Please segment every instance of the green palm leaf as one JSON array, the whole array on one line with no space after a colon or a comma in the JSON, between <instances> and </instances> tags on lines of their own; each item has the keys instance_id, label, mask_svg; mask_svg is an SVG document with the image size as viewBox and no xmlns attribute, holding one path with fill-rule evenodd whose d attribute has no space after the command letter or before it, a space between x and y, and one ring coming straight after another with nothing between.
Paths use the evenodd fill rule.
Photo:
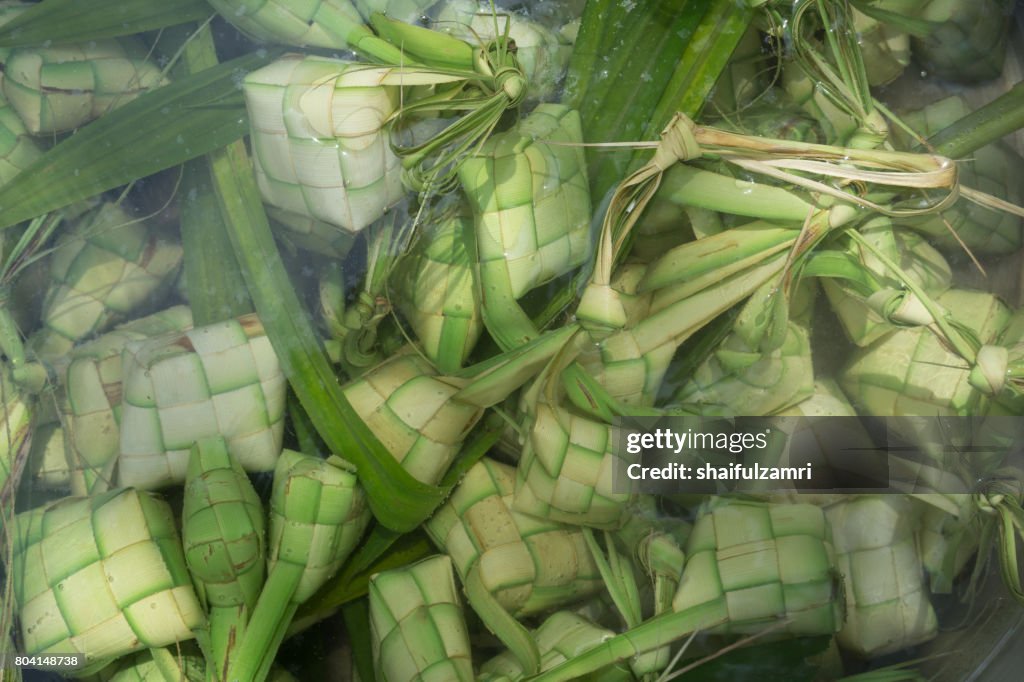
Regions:
<instances>
[{"instance_id":1,"label":"green palm leaf","mask_svg":"<svg viewBox=\"0 0 1024 682\"><path fill-rule=\"evenodd\" d=\"M211 16L214 12L205 0L176 0L170 3L163 0L44 0L5 25L0 32L0 47L12 47L52 43L56 44L86 41L134 34L149 30L155 30Z\"/></svg>"}]
</instances>

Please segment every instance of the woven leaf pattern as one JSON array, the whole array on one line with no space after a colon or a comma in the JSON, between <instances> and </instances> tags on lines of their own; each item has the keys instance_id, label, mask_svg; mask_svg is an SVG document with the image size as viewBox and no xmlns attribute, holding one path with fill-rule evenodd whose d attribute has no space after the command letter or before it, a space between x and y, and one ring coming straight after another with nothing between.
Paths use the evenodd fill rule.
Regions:
<instances>
[{"instance_id":1,"label":"woven leaf pattern","mask_svg":"<svg viewBox=\"0 0 1024 682\"><path fill-rule=\"evenodd\" d=\"M403 197L400 162L390 147L387 134L380 129L398 105L398 87L377 85L365 76L365 70L350 62L313 56L290 56L250 74L245 78L245 94L250 116L256 176L265 202L290 214L328 223L350 232L358 232L383 215L385 211Z\"/></svg>"},{"instance_id":2,"label":"woven leaf pattern","mask_svg":"<svg viewBox=\"0 0 1024 682\"><path fill-rule=\"evenodd\" d=\"M453 682L470 682L474 679L469 636L455 582L451 558L440 555L397 569L378 574L371 578L369 589L370 621L375 671L380 682L407 682L433 680L449 680Z\"/></svg>"},{"instance_id":3,"label":"woven leaf pattern","mask_svg":"<svg viewBox=\"0 0 1024 682\"><path fill-rule=\"evenodd\" d=\"M399 309L408 318L420 341L427 356L437 364L442 372L452 372L460 368L482 333L483 327L473 263L475 256L471 221L461 216L454 216L428 228L396 271L396 298Z\"/></svg>"},{"instance_id":4,"label":"woven leaf pattern","mask_svg":"<svg viewBox=\"0 0 1024 682\"><path fill-rule=\"evenodd\" d=\"M826 516L833 531L838 569L843 576L846 605L846 621L837 636L839 645L867 658L893 652L925 642L937 635L937 622L928 591L924 587L924 573L914 534L918 518L910 498L900 496L864 497L844 501L826 508Z\"/></svg>"},{"instance_id":5,"label":"woven leaf pattern","mask_svg":"<svg viewBox=\"0 0 1024 682\"><path fill-rule=\"evenodd\" d=\"M472 467L450 498L426 524L427 531L436 545L451 556L457 571L463 579L477 565L486 587L512 616L525 616L576 601L599 590L602 585L600 575L579 528L522 514L513 509L514 471L511 467L485 458Z\"/></svg>"},{"instance_id":6,"label":"woven leaf pattern","mask_svg":"<svg viewBox=\"0 0 1024 682\"><path fill-rule=\"evenodd\" d=\"M166 82L159 68L145 59L139 47L128 39L107 39L80 45L62 45L45 47L15 48L8 54L4 63L3 93L24 123L28 131L34 134L61 132L74 129Z\"/></svg>"},{"instance_id":7,"label":"woven leaf pattern","mask_svg":"<svg viewBox=\"0 0 1024 682\"><path fill-rule=\"evenodd\" d=\"M267 471L273 469L281 450L286 383L276 356L256 315L247 316L171 335L128 344L123 355L124 372L118 479L121 484L150 488L184 481L191 443L203 437L220 436L226 440L231 453L247 471Z\"/></svg>"},{"instance_id":8,"label":"woven leaf pattern","mask_svg":"<svg viewBox=\"0 0 1024 682\"><path fill-rule=\"evenodd\" d=\"M359 486L354 472L334 463L286 449L278 462L274 477L274 487L271 498L267 561L267 573L271 573L278 562L302 567L303 572L292 599L295 604L305 601L337 571L362 535L371 516L362 490Z\"/></svg>"},{"instance_id":9,"label":"woven leaf pattern","mask_svg":"<svg viewBox=\"0 0 1024 682\"><path fill-rule=\"evenodd\" d=\"M36 144L28 135L27 130L15 111L4 101L0 101L0 185L4 184L17 175L40 156L42 152Z\"/></svg>"},{"instance_id":10,"label":"woven leaf pattern","mask_svg":"<svg viewBox=\"0 0 1024 682\"><path fill-rule=\"evenodd\" d=\"M925 416L982 414L985 397L968 383L968 371L962 358L948 350L935 335L924 328L899 330L856 353L840 377L840 384L853 403L868 414L879 416ZM952 289L936 299L940 305L955 312L956 318L973 330L984 344L993 342L1009 319L1009 310L996 297L986 293Z\"/></svg>"},{"instance_id":11,"label":"woven leaf pattern","mask_svg":"<svg viewBox=\"0 0 1024 682\"><path fill-rule=\"evenodd\" d=\"M52 359L66 354L77 341L107 329L120 319L124 319L173 283L173 279L182 262L183 252L180 244L166 239L146 223L133 219L120 207L107 203L78 224L59 243L51 259L50 273L53 281L43 303L44 330L35 341L36 352L43 358Z\"/></svg>"},{"instance_id":12,"label":"woven leaf pattern","mask_svg":"<svg viewBox=\"0 0 1024 682\"><path fill-rule=\"evenodd\" d=\"M120 443L120 418L123 374L122 367L122 351L129 342L174 331L181 331L192 326L191 312L185 306L177 306L125 324L111 332L75 348L72 352L62 382L64 389L61 408L66 426L66 455L71 472L72 494L84 495L105 490L111 485Z\"/></svg>"},{"instance_id":13,"label":"woven leaf pattern","mask_svg":"<svg viewBox=\"0 0 1024 682\"><path fill-rule=\"evenodd\" d=\"M482 408L453 399L459 387L441 380L427 362L413 353L400 353L345 386L342 390L360 417L408 472L419 481L436 484L454 459L467 433L483 414Z\"/></svg>"},{"instance_id":14,"label":"woven leaf pattern","mask_svg":"<svg viewBox=\"0 0 1024 682\"><path fill-rule=\"evenodd\" d=\"M501 278L508 280L512 294L515 298L581 264L589 250L590 200L583 149L572 144L582 142L579 112L562 105L541 104L513 130L490 136L477 155L466 159L459 171L460 182L474 210L478 256L485 288L492 269L501 272Z\"/></svg>"},{"instance_id":15,"label":"woven leaf pattern","mask_svg":"<svg viewBox=\"0 0 1024 682\"><path fill-rule=\"evenodd\" d=\"M733 502L714 507L697 520L686 547L687 562L673 603L674 610L679 611L715 600L724 594L730 621L723 629L733 633L751 633L785 618L784 630L792 634L830 634L838 630L843 620L843 610L836 594L837 589L830 529L820 508L805 504L764 504Z\"/></svg>"},{"instance_id":16,"label":"woven leaf pattern","mask_svg":"<svg viewBox=\"0 0 1024 682\"><path fill-rule=\"evenodd\" d=\"M623 522L632 493L613 490L613 470L619 464L611 426L578 413L570 407L550 405L542 391L536 404L532 423L517 468L514 508L520 512L557 521L598 528L615 529Z\"/></svg>"},{"instance_id":17,"label":"woven leaf pattern","mask_svg":"<svg viewBox=\"0 0 1024 682\"><path fill-rule=\"evenodd\" d=\"M202 626L205 617L192 589L170 507L150 494L132 489L123 489L88 498L67 498L16 517L13 567L16 600L26 653L84 653L88 662L118 656L147 647L159 647L192 638L192 629Z\"/></svg>"},{"instance_id":18,"label":"woven leaf pattern","mask_svg":"<svg viewBox=\"0 0 1024 682\"><path fill-rule=\"evenodd\" d=\"M282 0L210 0L210 4L226 19L245 32L260 40L283 43L301 47L346 48L353 27L362 23L362 19L349 0L310 0L299 3Z\"/></svg>"},{"instance_id":19,"label":"woven leaf pattern","mask_svg":"<svg viewBox=\"0 0 1024 682\"><path fill-rule=\"evenodd\" d=\"M612 631L601 627L572 612L559 611L550 615L533 633L541 654L541 671L548 670L580 654L601 644L616 634ZM513 681L523 679L527 676L511 652L504 652L482 664L480 680ZM626 682L636 679L626 667L612 667L602 673L600 679L604 682Z\"/></svg>"}]
</instances>

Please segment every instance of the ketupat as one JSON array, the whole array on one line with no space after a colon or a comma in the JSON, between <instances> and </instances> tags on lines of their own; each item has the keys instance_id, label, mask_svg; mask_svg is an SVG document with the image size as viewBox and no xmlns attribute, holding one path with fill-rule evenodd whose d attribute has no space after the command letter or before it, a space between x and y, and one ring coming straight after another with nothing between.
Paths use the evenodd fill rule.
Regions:
<instances>
[{"instance_id":1,"label":"ketupat","mask_svg":"<svg viewBox=\"0 0 1024 682\"><path fill-rule=\"evenodd\" d=\"M932 331L919 327L896 331L855 354L840 376L840 383L853 404L866 413L877 416L895 416L978 415L986 413L990 398L970 384L969 367L964 359L948 349ZM1007 307L993 295L982 292L951 289L937 299L962 324L967 325L983 344L995 342L1011 316Z\"/></svg>"},{"instance_id":2,"label":"ketupat","mask_svg":"<svg viewBox=\"0 0 1024 682\"><path fill-rule=\"evenodd\" d=\"M18 457L23 444L31 432L31 423L34 410L34 401L19 388L12 379L9 366L5 363L0 363L0 424L0 501L5 507L13 501L20 476L11 476L20 472Z\"/></svg>"},{"instance_id":3,"label":"ketupat","mask_svg":"<svg viewBox=\"0 0 1024 682\"><path fill-rule=\"evenodd\" d=\"M421 680L447 680L453 682L470 682L474 680L470 639L456 585L451 559L443 554L401 568L377 574L370 578L369 588L370 622L376 678L381 682L417 682Z\"/></svg>"},{"instance_id":4,"label":"ketupat","mask_svg":"<svg viewBox=\"0 0 1024 682\"><path fill-rule=\"evenodd\" d=\"M365 496L350 465L335 455L325 460L286 449L277 461L271 498L267 558L267 579L252 612L248 626L228 658L226 678L243 682L265 679L298 606L307 600L334 574L349 555L362 535L371 517Z\"/></svg>"},{"instance_id":5,"label":"ketupat","mask_svg":"<svg viewBox=\"0 0 1024 682\"><path fill-rule=\"evenodd\" d=\"M731 251L739 249L744 242L735 238L739 232L727 231L687 245L697 260L704 260L704 252L714 253L722 267L735 267L732 271L721 272L718 277L702 277L694 273L684 281L658 286L651 282L657 263L649 267L645 279L639 283L639 292L653 291L648 316L634 324L598 338L579 358L580 365L617 400L626 405L650 406L654 403L671 360L680 345L717 316L750 296L762 286L778 277L785 266L786 254L775 248L769 248L751 259L740 256L734 259ZM793 245L796 231L780 228L770 238L784 249ZM676 270L680 278L687 269L683 267Z\"/></svg>"},{"instance_id":6,"label":"ketupat","mask_svg":"<svg viewBox=\"0 0 1024 682\"><path fill-rule=\"evenodd\" d=\"M543 370L523 395L522 401L529 406L523 425L525 434L517 466L513 508L519 512L554 521L595 528L616 529L629 517L628 504L636 494L626 486L621 490L615 489L615 468L622 465L622 454L617 451L613 428L599 418L583 412L570 403L557 373L560 367L553 363Z\"/></svg>"},{"instance_id":7,"label":"ketupat","mask_svg":"<svg viewBox=\"0 0 1024 682\"><path fill-rule=\"evenodd\" d=\"M28 343L41 359L52 360L66 354L76 342L103 331L135 311L171 286L183 259L181 244L161 235L157 229L142 220L131 217L127 211L112 203L106 203L87 214L61 238L50 260L50 275L52 282L43 302L43 328Z\"/></svg>"},{"instance_id":8,"label":"ketupat","mask_svg":"<svg viewBox=\"0 0 1024 682\"><path fill-rule=\"evenodd\" d=\"M26 10L32 7L33 3L16 0L2 0L0 3L0 27L15 19ZM0 63L4 62L10 53L10 48L0 48ZM0 83L2 83L2 75L0 75Z\"/></svg>"},{"instance_id":9,"label":"ketupat","mask_svg":"<svg viewBox=\"0 0 1024 682\"><path fill-rule=\"evenodd\" d=\"M502 610L514 617L534 614L579 600L600 590L601 582L597 567L578 527L535 518L515 511L513 504L514 471L506 465L484 458L470 469L447 501L424 526L435 545L451 556L472 605L487 625L501 636ZM529 658L515 649L516 658L529 670Z\"/></svg>"},{"instance_id":10,"label":"ketupat","mask_svg":"<svg viewBox=\"0 0 1024 682\"><path fill-rule=\"evenodd\" d=\"M771 281L754 293L733 322L732 330L701 364L693 370L692 375L672 396L672 401L698 414L728 416L762 416L776 413L807 399L813 392L814 372L810 339L810 314L817 290L813 282L807 282L794 293L784 320L763 322L765 302L783 296ZM775 324L784 324L786 329L779 331L765 330ZM769 342L764 339L765 335L780 338Z\"/></svg>"},{"instance_id":11,"label":"ketupat","mask_svg":"<svg viewBox=\"0 0 1024 682\"><path fill-rule=\"evenodd\" d=\"M476 251L470 219L457 212L422 228L420 236L396 269L394 276L395 305L409 321L423 348L424 353L436 364L441 372L450 373L459 369L473 349L483 330L478 284L474 266Z\"/></svg>"},{"instance_id":12,"label":"ketupat","mask_svg":"<svg viewBox=\"0 0 1024 682\"><path fill-rule=\"evenodd\" d=\"M931 243L952 253L961 252L964 244L975 254L1005 254L1018 250L1024 240L1024 220L1021 216L996 210L968 202L959 202L949 210L941 213L906 219L898 222L926 235ZM1024 161L1018 151L1001 140L972 151L971 157L958 162L961 184L1019 204L1024 200L1024 194L1012 179L1024 173ZM902 115L904 120L916 134L928 138L968 114L970 110L962 96L952 95ZM907 148L914 148L919 142L902 136L896 139Z\"/></svg>"},{"instance_id":13,"label":"ketupat","mask_svg":"<svg viewBox=\"0 0 1024 682\"><path fill-rule=\"evenodd\" d=\"M633 496L633 491L613 489L614 467L623 466L616 451L612 427L576 410L572 406L554 405L538 399L517 469L514 509L541 518L596 528L618 528L627 513L627 505Z\"/></svg>"},{"instance_id":14,"label":"ketupat","mask_svg":"<svg viewBox=\"0 0 1024 682\"><path fill-rule=\"evenodd\" d=\"M830 527L823 512L816 507L804 504L769 505L724 500L718 503L712 502L696 522L686 546L687 561L672 607L678 612L716 600L724 594L729 621L721 630L732 633L752 633L781 620L787 633L809 635L832 634L840 629L844 615Z\"/></svg>"},{"instance_id":15,"label":"ketupat","mask_svg":"<svg viewBox=\"0 0 1024 682\"><path fill-rule=\"evenodd\" d=\"M897 273L880 263L874 252L858 242L853 242L829 255L852 262L858 281L847 281L838 267L835 277L822 277L822 286L833 310L851 341L862 347L901 327L918 325L930 319L917 296L906 290L908 279L933 297L944 293L952 284L952 271L945 258L920 236L903 228L895 227L886 217L868 221L858 233L901 269Z\"/></svg>"},{"instance_id":16,"label":"ketupat","mask_svg":"<svg viewBox=\"0 0 1024 682\"><path fill-rule=\"evenodd\" d=\"M958 81L976 82L994 78L1001 72L1009 38L1010 17L1014 4L1007 0L980 0L976 2L959 2L955 0L930 0L910 15L933 23L927 34L912 41L913 54L929 72L941 78Z\"/></svg>"},{"instance_id":17,"label":"ketupat","mask_svg":"<svg viewBox=\"0 0 1024 682\"><path fill-rule=\"evenodd\" d=\"M609 639L530 679L540 682L559 682L576 679L654 650L697 631L727 633L760 632L770 627L790 634L829 635L839 630L844 618L838 575L834 569L830 530L821 509L807 504L770 504L718 498L704 508L689 539L687 565L673 603L674 611L650 619Z\"/></svg>"},{"instance_id":18,"label":"ketupat","mask_svg":"<svg viewBox=\"0 0 1024 682\"><path fill-rule=\"evenodd\" d=\"M562 35L539 23L532 21L522 14L513 12L493 14L489 6L476 0L451 0L442 4L431 25L437 30L449 33L471 44L490 41L506 33L515 46L515 56L529 84L527 90L527 101L550 101L558 89L571 52L571 46Z\"/></svg>"},{"instance_id":19,"label":"ketupat","mask_svg":"<svg viewBox=\"0 0 1024 682\"><path fill-rule=\"evenodd\" d=\"M210 3L224 18L246 33L260 40L286 43L300 47L311 46L333 48L347 47L350 39L360 34L362 19L348 0L318 0L301 7L291 7L286 3L273 0L250 2L243 0L214 0Z\"/></svg>"},{"instance_id":20,"label":"ketupat","mask_svg":"<svg viewBox=\"0 0 1024 682\"><path fill-rule=\"evenodd\" d=\"M5 183L17 175L38 158L42 152L33 140L28 136L28 132L16 113L4 100L0 99L0 184Z\"/></svg>"},{"instance_id":21,"label":"ketupat","mask_svg":"<svg viewBox=\"0 0 1024 682\"><path fill-rule=\"evenodd\" d=\"M114 483L116 462L120 449L120 423L123 373L122 352L129 342L174 331L182 331L192 326L192 314L186 306L177 306L127 323L96 339L76 347L67 357L67 366L58 368L63 388L61 406L65 424L65 454L70 472L72 494L83 495L107 490Z\"/></svg>"},{"instance_id":22,"label":"ketupat","mask_svg":"<svg viewBox=\"0 0 1024 682\"><path fill-rule=\"evenodd\" d=\"M467 158L458 171L460 183L473 209L479 281L483 294L484 325L504 350L515 348L537 333L516 302L525 293L583 263L590 244L590 199L583 150L573 144L582 142L579 113L564 105L540 104L512 130L491 136L476 154Z\"/></svg>"},{"instance_id":23,"label":"ketupat","mask_svg":"<svg viewBox=\"0 0 1024 682\"><path fill-rule=\"evenodd\" d=\"M885 85L895 80L911 62L910 36L897 27L887 24L859 11L855 8L852 13L854 21L853 30L857 32L868 82L873 86ZM893 11L894 2L874 1L873 6L878 9Z\"/></svg>"},{"instance_id":24,"label":"ketupat","mask_svg":"<svg viewBox=\"0 0 1024 682\"><path fill-rule=\"evenodd\" d=\"M919 521L914 504L907 496L853 496L824 509L831 528L838 569L843 576L846 598L846 619L837 636L840 646L869 658L905 649L929 640L937 635L938 622L924 583L922 565L914 533Z\"/></svg>"},{"instance_id":25,"label":"ketupat","mask_svg":"<svg viewBox=\"0 0 1024 682\"><path fill-rule=\"evenodd\" d=\"M314 56L291 55L246 76L245 91L250 116L256 176L266 203L282 210L275 217L289 223L288 215L327 222L349 232L358 232L377 219L404 196L399 159L391 149L384 124L399 106L399 87L382 84L378 70L357 63Z\"/></svg>"},{"instance_id":26,"label":"ketupat","mask_svg":"<svg viewBox=\"0 0 1024 682\"><path fill-rule=\"evenodd\" d=\"M300 214L280 209L270 205L265 205L267 216L273 220L273 226L282 228L277 233L284 242L317 254L339 259L344 258L351 250L355 241L355 235L339 229L336 225Z\"/></svg>"},{"instance_id":27,"label":"ketupat","mask_svg":"<svg viewBox=\"0 0 1024 682\"><path fill-rule=\"evenodd\" d=\"M212 7L237 28L259 40L282 43L302 47L315 47L341 49L350 48L369 54L391 63L401 63L402 51L375 37L364 24L364 19L349 0L315 0L298 5L277 0L211 0ZM376 0L360 0L361 9L377 5Z\"/></svg>"},{"instance_id":28,"label":"ketupat","mask_svg":"<svg viewBox=\"0 0 1024 682\"><path fill-rule=\"evenodd\" d=\"M377 436L385 447L415 479L430 484L438 482L457 455L470 430L483 416L485 409L502 401L522 385L559 350L575 329L570 326L543 335L532 343L469 368L455 376L438 375L427 361L410 348L404 349L345 385L342 390L360 418Z\"/></svg>"},{"instance_id":29,"label":"ketupat","mask_svg":"<svg viewBox=\"0 0 1024 682\"><path fill-rule=\"evenodd\" d=\"M567 611L557 611L546 618L533 633L541 655L541 671L549 670L612 637L615 632L599 626L574 613ZM481 664L480 682L517 682L529 677L510 652L505 652ZM636 679L629 670L612 667L588 679L598 682L626 682Z\"/></svg>"},{"instance_id":30,"label":"ketupat","mask_svg":"<svg viewBox=\"0 0 1024 682\"><path fill-rule=\"evenodd\" d=\"M267 573L271 575L279 564L287 572L302 571L293 575L297 579L292 600L300 603L308 598L337 570L356 544L369 520L365 497L348 462L335 457L324 460L286 449L276 465L270 508L270 526L268 532Z\"/></svg>"},{"instance_id":31,"label":"ketupat","mask_svg":"<svg viewBox=\"0 0 1024 682\"><path fill-rule=\"evenodd\" d=\"M274 468L282 446L286 385L279 361L256 314L177 333L129 343L123 353L123 385L118 466L118 483L150 489L184 481L190 448L195 439L211 436L223 436L229 449L247 471L268 471Z\"/></svg>"},{"instance_id":32,"label":"ketupat","mask_svg":"<svg viewBox=\"0 0 1024 682\"><path fill-rule=\"evenodd\" d=\"M56 414L39 414L34 415L31 441L23 475L31 480L33 489L64 491L69 488L71 481L71 474L67 461L64 444L65 439L64 431ZM58 420L49 422L47 416Z\"/></svg>"},{"instance_id":33,"label":"ketupat","mask_svg":"<svg viewBox=\"0 0 1024 682\"><path fill-rule=\"evenodd\" d=\"M223 439L218 437L198 440L191 450L182 507L182 541L186 561L200 600L207 611L209 627L208 665L214 667L216 676L223 676L227 669L232 647L241 637L264 582L266 550L264 511L261 502L242 468L231 456Z\"/></svg>"},{"instance_id":34,"label":"ketupat","mask_svg":"<svg viewBox=\"0 0 1024 682\"><path fill-rule=\"evenodd\" d=\"M65 498L17 516L14 524L12 577L26 654L82 653L89 664L149 647L160 647L193 638L193 630L202 626L205 619L189 578L170 506L148 493L129 489L119 489L91 498Z\"/></svg>"},{"instance_id":35,"label":"ketupat","mask_svg":"<svg viewBox=\"0 0 1024 682\"><path fill-rule=\"evenodd\" d=\"M82 44L13 48L4 60L3 93L31 133L36 135L69 131L85 124L106 112L131 101L147 91L165 84L167 80L157 66L147 60L145 50L133 38L100 40Z\"/></svg>"}]
</instances>

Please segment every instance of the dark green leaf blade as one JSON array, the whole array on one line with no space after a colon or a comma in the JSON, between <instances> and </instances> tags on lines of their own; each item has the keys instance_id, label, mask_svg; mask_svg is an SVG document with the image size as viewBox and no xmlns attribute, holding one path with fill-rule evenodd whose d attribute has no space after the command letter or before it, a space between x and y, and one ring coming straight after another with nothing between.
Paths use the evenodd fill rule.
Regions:
<instances>
[{"instance_id":1,"label":"dark green leaf blade","mask_svg":"<svg viewBox=\"0 0 1024 682\"><path fill-rule=\"evenodd\" d=\"M373 660L371 654L373 649L371 637L371 629L369 619L369 607L367 598L347 603L342 610L346 631L350 641L353 663L360 679L370 680L375 678Z\"/></svg>"},{"instance_id":2,"label":"dark green leaf blade","mask_svg":"<svg viewBox=\"0 0 1024 682\"><path fill-rule=\"evenodd\" d=\"M182 182L181 219L181 233L185 256L184 260L186 289L195 324L199 326L237 317L253 311L252 303L247 295L244 281L227 234L210 178L207 164L201 159L195 159L186 163Z\"/></svg>"},{"instance_id":3,"label":"dark green leaf blade","mask_svg":"<svg viewBox=\"0 0 1024 682\"><path fill-rule=\"evenodd\" d=\"M745 3L719 2L704 16L697 30L689 41L672 77L651 116L643 135L644 140L655 140L677 111L694 118L699 114L720 75L750 23L754 13Z\"/></svg>"},{"instance_id":4,"label":"dark green leaf blade","mask_svg":"<svg viewBox=\"0 0 1024 682\"><path fill-rule=\"evenodd\" d=\"M183 170L180 207L182 240L185 256L184 262L187 293L195 324L199 326L237 317L254 311L222 216L206 160L197 158L186 163ZM185 43L180 66L183 74L196 74L219 64L211 29L205 24L196 32L192 26L167 32L180 34Z\"/></svg>"},{"instance_id":5,"label":"dark green leaf blade","mask_svg":"<svg viewBox=\"0 0 1024 682\"><path fill-rule=\"evenodd\" d=\"M702 682L809 682L817 677L819 667L816 658L822 654L830 642L831 637L803 637L765 644L758 644L742 647L700 665L687 673L685 679Z\"/></svg>"},{"instance_id":6,"label":"dark green leaf blade","mask_svg":"<svg viewBox=\"0 0 1024 682\"><path fill-rule=\"evenodd\" d=\"M13 47L44 44L50 42L55 44L79 42L134 34L207 18L215 13L205 0L99 0L44 0L0 28L0 47Z\"/></svg>"},{"instance_id":7,"label":"dark green leaf blade","mask_svg":"<svg viewBox=\"0 0 1024 682\"><path fill-rule=\"evenodd\" d=\"M583 16L578 43L570 64L567 84L573 106L580 109L586 143L654 141L677 110L695 118L754 15L748 4L731 0L654 0L638 10L622 14L621 3L592 0ZM635 169L649 157L650 151L634 154L589 147L587 154L592 195L597 201L630 170ZM629 91L630 97L622 97L620 93Z\"/></svg>"},{"instance_id":8,"label":"dark green leaf blade","mask_svg":"<svg viewBox=\"0 0 1024 682\"><path fill-rule=\"evenodd\" d=\"M150 92L94 121L48 151L0 190L0 228L7 227L196 158L242 137L248 132L248 121L244 103L238 84L245 73L267 62L274 54L262 53L243 56Z\"/></svg>"},{"instance_id":9,"label":"dark green leaf blade","mask_svg":"<svg viewBox=\"0 0 1024 682\"><path fill-rule=\"evenodd\" d=\"M212 177L230 238L255 306L290 383L317 430L331 450L353 463L368 497L371 509L380 523L396 531L408 531L420 524L446 496L446 489L419 482L403 469L355 412L343 393L307 312L292 287L269 226L243 142L237 142L210 155Z\"/></svg>"},{"instance_id":10,"label":"dark green leaf blade","mask_svg":"<svg viewBox=\"0 0 1024 682\"><path fill-rule=\"evenodd\" d=\"M584 55L575 50L568 79L575 89L574 105L580 109L585 141L591 143L639 141L652 113L671 80L681 57L711 5L732 0L655 0L644 4L643 9L624 13L614 8L607 16L599 12L587 12L579 32L598 30L586 25L587 20L603 24L602 36L596 48L587 45ZM592 196L596 202L625 175L631 155L627 149L617 153L607 149L587 148L587 157ZM587 86L583 92L577 81ZM630 97L623 97L622 92L630 92Z\"/></svg>"}]
</instances>

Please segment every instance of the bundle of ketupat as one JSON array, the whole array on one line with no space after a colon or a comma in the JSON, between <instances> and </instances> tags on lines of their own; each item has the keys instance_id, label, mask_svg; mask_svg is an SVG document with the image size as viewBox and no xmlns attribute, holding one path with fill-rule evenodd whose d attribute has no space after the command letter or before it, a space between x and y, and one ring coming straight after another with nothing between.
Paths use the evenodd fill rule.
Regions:
<instances>
[{"instance_id":1,"label":"bundle of ketupat","mask_svg":"<svg viewBox=\"0 0 1024 682\"><path fill-rule=\"evenodd\" d=\"M439 8L414 26L430 3L212 1L221 16L258 40L357 53L371 62L257 46L219 20L187 42L152 0L138 1L116 31L145 30L175 84L123 95L129 102L35 155L12 120L9 185L0 184L0 222L28 219L2 236L0 289L0 324L8 449L0 462L5 520L18 509L11 591L35 651L44 630L111 662L99 679L273 680L275 664L286 660L300 678L323 677L330 663L290 633L343 610L347 643L360 679L620 680L668 677L711 650L732 666L736 639L766 636L783 657L830 680L843 674L838 645L867 660L917 647L954 622L929 603L932 592L974 592L993 545L1011 595L1024 599L1015 561L1024 493L998 447L981 459L947 451L950 481L977 464L980 489L947 490L948 478L919 466L917 482L934 488L909 498L792 495L768 502L733 496L650 496L614 482L623 464L616 431L621 417L731 415L950 415L982 420L990 436L953 431L957 446L1012 442L993 419L1024 413L1024 316L992 293L965 289L957 240L938 236L949 220L985 266L1020 242L1016 211L976 191L1018 199L976 151L998 134L973 122L954 147L899 138L877 88L906 66L910 41L922 58L921 21L956 22L934 1L710 3L651 18L645 5ZM124 495L148 511L147 558L123 574L104 519ZM125 581L137 590L191 594L190 608L162 620L169 634L139 636L132 599L95 602ZM8 296L31 260L49 263L57 279L40 316ZM92 212L59 225L41 214L126 182L125 197L101 196ZM738 42L742 44L714 112L697 113ZM61 94L41 80L34 101L38 128ZM178 193L173 172L141 183L143 176L194 156ZM108 76L110 61L60 64L77 73ZM88 189L58 162L80 145L65 167L107 177ZM98 645L88 634L106 617L121 629ZM0 35L0 42L33 40L30 21ZM252 47L244 62L211 69L217 57ZM184 207L185 265L172 224ZM57 49L56 45L16 47L12 58ZM100 16L64 36L99 31ZM266 216L281 224L282 259ZM33 507L45 495L89 494ZM124 202L155 217L136 224ZM63 429L46 385L58 387ZM161 487L161 496L113 486ZM237 140L248 129L252 160ZM809 641L834 653L808 655ZM214 206L208 222L191 208ZM306 318L319 305L320 330ZM796 105L773 84L789 84ZM811 301L820 281L829 298Z\"/></svg>"}]
</instances>

